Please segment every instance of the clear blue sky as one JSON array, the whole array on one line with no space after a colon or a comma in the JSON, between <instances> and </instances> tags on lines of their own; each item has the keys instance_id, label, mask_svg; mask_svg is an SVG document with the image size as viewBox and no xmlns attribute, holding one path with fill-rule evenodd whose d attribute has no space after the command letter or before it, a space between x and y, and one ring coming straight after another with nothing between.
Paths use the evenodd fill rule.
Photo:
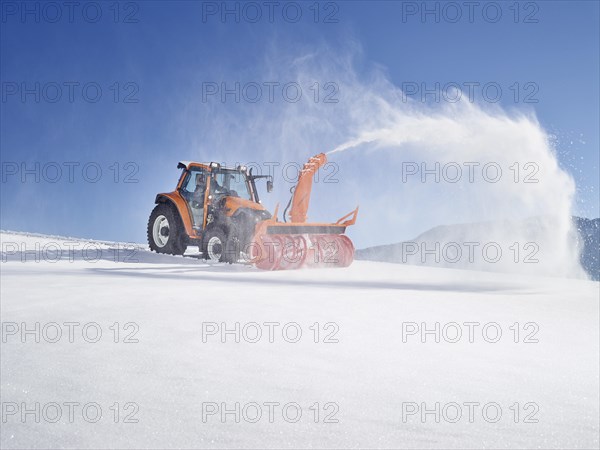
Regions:
<instances>
[{"instance_id":1,"label":"clear blue sky","mask_svg":"<svg viewBox=\"0 0 600 450\"><path fill-rule=\"evenodd\" d=\"M201 102L202 83L291 81L265 62L273 48L284 54L326 45L330 50L356 48L360 53L355 69L360 77L377 67L399 88L406 82L435 83L495 82L503 88L502 107L534 110L542 126L555 136L560 163L574 176L578 186L576 213L589 217L599 216L599 1L557 1L523 2L495 2L485 13L477 6L470 21L468 7L461 7L461 18L453 24L456 12L444 2L427 2L429 8L439 7L439 22L433 13L422 17L421 2L320 2L280 3L270 21L268 6L261 1L249 6L239 2L239 24L234 15L220 16L222 2L164 1L114 2L99 2L101 15L96 22L97 8L84 1L72 11L59 1L60 11L42 2L2 2L1 61L2 94L0 140L4 176L1 186L1 228L126 241L145 241L145 225L156 193L172 189L179 173L174 167L179 159L261 161L278 157L250 144L239 148L209 149L202 145L202 135L206 128L215 105ZM231 133L240 133L235 128L237 110L253 105L218 105L222 114L230 114ZM21 183L22 163L34 171L39 162L40 183L32 173ZM326 148L309 148L292 156L299 161ZM355 200L344 201L343 193L338 193L340 211L352 209ZM47 182L56 176L55 164L62 166L62 174L56 183ZM104 171L98 182L91 183L98 165ZM274 195L282 202L288 200L281 188ZM73 164L73 183L69 180L67 165ZM99 85L103 96L92 103ZM519 100L515 102L515 83L519 83ZM270 107L263 97L257 109ZM494 23L497 5L503 15ZM223 124L223 142L227 142L227 126ZM256 21L256 4L261 8L261 18ZM344 92L335 94L343 107ZM527 93L536 103L523 102ZM346 168L346 177L359 173ZM56 84L63 90L57 101ZM293 23L299 9L303 17ZM228 8L236 8L236 2L227 2ZM23 94L23 86L35 93ZM305 85L304 95L313 95ZM284 17L281 5L288 5ZM17 175L8 174L18 166Z\"/></svg>"}]
</instances>

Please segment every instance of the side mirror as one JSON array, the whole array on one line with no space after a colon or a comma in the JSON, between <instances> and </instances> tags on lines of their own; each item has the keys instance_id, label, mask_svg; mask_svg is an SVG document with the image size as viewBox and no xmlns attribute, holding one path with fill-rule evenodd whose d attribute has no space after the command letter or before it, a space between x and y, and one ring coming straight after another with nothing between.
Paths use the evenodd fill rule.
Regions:
<instances>
[{"instance_id":1,"label":"side mirror","mask_svg":"<svg viewBox=\"0 0 600 450\"><path fill-rule=\"evenodd\" d=\"M272 192L273 188L273 182L272 180L268 180L266 185L267 189L268 194L269 193Z\"/></svg>"}]
</instances>

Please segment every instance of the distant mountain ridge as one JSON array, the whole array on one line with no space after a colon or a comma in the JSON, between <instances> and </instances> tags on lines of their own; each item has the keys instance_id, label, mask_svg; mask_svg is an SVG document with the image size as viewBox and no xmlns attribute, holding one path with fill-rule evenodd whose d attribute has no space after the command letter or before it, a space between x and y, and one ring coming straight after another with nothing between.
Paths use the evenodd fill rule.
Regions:
<instances>
[{"instance_id":1,"label":"distant mountain ridge","mask_svg":"<svg viewBox=\"0 0 600 450\"><path fill-rule=\"evenodd\" d=\"M581 264L591 278L596 281L600 281L600 218L592 219L577 217L573 217L574 224L579 234L578 238L579 242L583 244L583 248L580 259Z\"/></svg>"},{"instance_id":2,"label":"distant mountain ridge","mask_svg":"<svg viewBox=\"0 0 600 450\"><path fill-rule=\"evenodd\" d=\"M458 261L453 265L456 254L456 247L445 242L450 235L453 242L466 243L470 241L477 241L477 237L487 236L486 232L498 223L482 223L447 225L437 226L421 234L411 241L376 246L356 250L356 259L405 264L429 265L460 268L469 268L469 262ZM574 216L572 218L575 233L570 237L574 247L581 249L579 260L582 267L591 279L600 282L600 218L590 219ZM527 244L517 250L507 244L504 250L505 258L518 256L521 260L536 256L535 248L527 248ZM519 224L527 231L528 236L536 236L536 232L546 225L541 218L531 218ZM441 255L441 264L435 264L434 242L442 242L442 246L438 251ZM463 247L460 251L464 252L471 249Z\"/></svg>"}]
</instances>

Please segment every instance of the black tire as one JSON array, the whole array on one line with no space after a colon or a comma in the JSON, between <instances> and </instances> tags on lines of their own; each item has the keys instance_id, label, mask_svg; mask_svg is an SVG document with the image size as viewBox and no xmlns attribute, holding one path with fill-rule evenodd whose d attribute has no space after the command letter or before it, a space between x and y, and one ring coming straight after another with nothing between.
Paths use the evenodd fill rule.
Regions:
<instances>
[{"instance_id":1,"label":"black tire","mask_svg":"<svg viewBox=\"0 0 600 450\"><path fill-rule=\"evenodd\" d=\"M232 263L237 262L238 257L234 247L235 240L231 239L231 236L221 227L217 226L209 228L205 233L202 244L202 255L204 259L216 262L223 262Z\"/></svg>"},{"instance_id":2,"label":"black tire","mask_svg":"<svg viewBox=\"0 0 600 450\"><path fill-rule=\"evenodd\" d=\"M177 255L184 255L186 248L186 238L184 228L178 213L172 205L165 203L159 203L153 210L150 216L147 229L147 236L150 249L158 253ZM159 235L155 235L155 225L157 226ZM160 227L157 221L162 222L164 226ZM166 219L166 226L164 221Z\"/></svg>"}]
</instances>

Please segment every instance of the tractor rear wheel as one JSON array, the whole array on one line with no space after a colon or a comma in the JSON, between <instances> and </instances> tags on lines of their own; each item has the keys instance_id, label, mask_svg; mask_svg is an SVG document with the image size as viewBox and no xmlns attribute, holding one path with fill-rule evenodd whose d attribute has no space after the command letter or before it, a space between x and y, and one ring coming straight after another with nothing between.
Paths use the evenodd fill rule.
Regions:
<instances>
[{"instance_id":1,"label":"tractor rear wheel","mask_svg":"<svg viewBox=\"0 0 600 450\"><path fill-rule=\"evenodd\" d=\"M158 253L162 253L176 255L183 255L186 249L185 240L185 233L179 216L172 206L165 203L159 203L153 210L150 216L148 224L147 233L148 241L150 249Z\"/></svg>"}]
</instances>

